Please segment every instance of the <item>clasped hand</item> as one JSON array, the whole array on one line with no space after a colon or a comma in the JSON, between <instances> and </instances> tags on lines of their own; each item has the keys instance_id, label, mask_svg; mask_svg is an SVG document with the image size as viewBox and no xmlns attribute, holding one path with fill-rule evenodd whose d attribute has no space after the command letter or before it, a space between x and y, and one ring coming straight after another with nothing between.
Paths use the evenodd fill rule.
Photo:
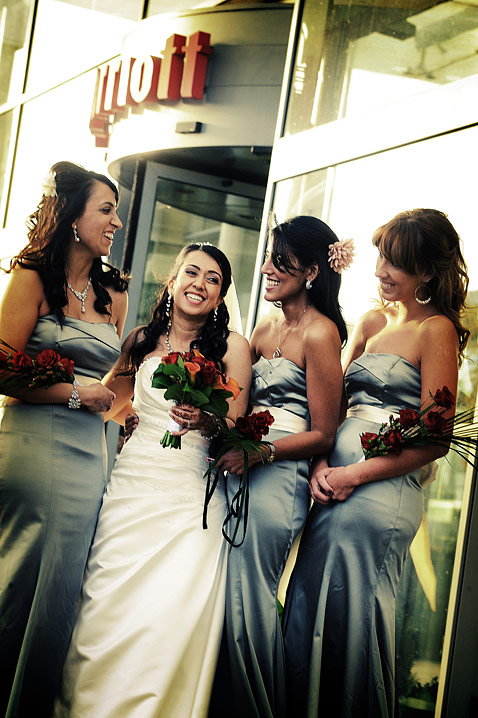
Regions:
<instances>
[{"instance_id":1,"label":"clasped hand","mask_svg":"<svg viewBox=\"0 0 478 718\"><path fill-rule=\"evenodd\" d=\"M356 486L351 469L351 467L326 467L315 470L310 479L309 486L312 499L316 503L324 505L328 504L331 500L340 501L344 501L352 493Z\"/></svg>"},{"instance_id":2,"label":"clasped hand","mask_svg":"<svg viewBox=\"0 0 478 718\"><path fill-rule=\"evenodd\" d=\"M77 385L82 405L90 411L94 413L99 413L108 411L111 407L116 396L113 392L102 384L100 382L84 386L80 384Z\"/></svg>"},{"instance_id":3,"label":"clasped hand","mask_svg":"<svg viewBox=\"0 0 478 718\"><path fill-rule=\"evenodd\" d=\"M190 430L195 430L206 431L208 423L211 423L210 417L198 408L187 404L175 404L170 410L169 415L176 423L184 428L179 431L170 432L171 434L179 436L183 435Z\"/></svg>"}]
</instances>

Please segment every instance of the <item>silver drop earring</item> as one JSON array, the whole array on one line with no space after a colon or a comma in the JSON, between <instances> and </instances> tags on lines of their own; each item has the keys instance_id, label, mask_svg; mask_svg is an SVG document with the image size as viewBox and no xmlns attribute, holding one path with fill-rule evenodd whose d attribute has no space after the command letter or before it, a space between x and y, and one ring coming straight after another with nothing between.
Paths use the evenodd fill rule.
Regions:
<instances>
[{"instance_id":1,"label":"silver drop earring","mask_svg":"<svg viewBox=\"0 0 478 718\"><path fill-rule=\"evenodd\" d=\"M73 228L74 240L77 244L78 243L80 242L80 238L77 231L77 226L73 224Z\"/></svg>"},{"instance_id":2,"label":"silver drop earring","mask_svg":"<svg viewBox=\"0 0 478 718\"><path fill-rule=\"evenodd\" d=\"M308 279L305 284L305 287L308 291L312 289L313 283L312 281Z\"/></svg>"},{"instance_id":3,"label":"silver drop earring","mask_svg":"<svg viewBox=\"0 0 478 718\"><path fill-rule=\"evenodd\" d=\"M214 313L213 322L216 327L217 321L218 308L216 306L214 309Z\"/></svg>"},{"instance_id":4,"label":"silver drop earring","mask_svg":"<svg viewBox=\"0 0 478 718\"><path fill-rule=\"evenodd\" d=\"M418 304L422 305L426 305L430 303L432 296L431 291L427 284L428 283L423 283L419 285L418 285L415 290L415 299ZM429 296L425 299L419 299L417 295L418 290L423 290L423 289L427 290L429 294Z\"/></svg>"},{"instance_id":5,"label":"silver drop earring","mask_svg":"<svg viewBox=\"0 0 478 718\"><path fill-rule=\"evenodd\" d=\"M168 291L168 296L166 304L165 314L168 319L168 326L172 325L171 324L171 312L172 294Z\"/></svg>"}]
</instances>

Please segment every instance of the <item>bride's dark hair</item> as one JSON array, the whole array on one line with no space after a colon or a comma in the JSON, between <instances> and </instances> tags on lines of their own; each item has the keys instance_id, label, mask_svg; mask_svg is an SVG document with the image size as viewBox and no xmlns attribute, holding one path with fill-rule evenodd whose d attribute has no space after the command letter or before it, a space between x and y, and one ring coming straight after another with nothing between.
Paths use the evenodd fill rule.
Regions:
<instances>
[{"instance_id":1,"label":"bride's dark hair","mask_svg":"<svg viewBox=\"0 0 478 718\"><path fill-rule=\"evenodd\" d=\"M160 291L157 303L153 311L151 320L147 326L139 329L129 352L127 369L128 373L135 374L145 357L156 349L160 336L166 332L168 321L166 310L169 291L169 284L175 280L181 267L190 253L199 250L204 252L214 259L219 266L222 274L221 297L225 296L231 283L232 273L229 261L222 251L210 243L190 243L181 250ZM204 326L199 337L192 341L190 349L197 349L207 358L213 361L222 372L225 368L222 360L227 350L227 346L229 314L225 302L220 302L215 319L213 309L209 313Z\"/></svg>"}]
</instances>

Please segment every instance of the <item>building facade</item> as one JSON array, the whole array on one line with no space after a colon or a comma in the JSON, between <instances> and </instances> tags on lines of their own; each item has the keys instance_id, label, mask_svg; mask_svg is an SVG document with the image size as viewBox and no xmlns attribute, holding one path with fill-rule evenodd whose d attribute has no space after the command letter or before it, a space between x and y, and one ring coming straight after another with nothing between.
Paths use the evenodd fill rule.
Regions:
<instances>
[{"instance_id":1,"label":"building facade","mask_svg":"<svg viewBox=\"0 0 478 718\"><path fill-rule=\"evenodd\" d=\"M467 321L472 333L467 359L460 373L458 410L476 406L478 354L477 314L478 264L473 173L478 153L478 8L475 0L436 2L432 0L299 0L295 2L227 2L174 15L159 14L165 4L136 0L120 3L110 0L0 0L0 258L3 267L25 241L24 218L38 202L41 179L53 162L66 158L111 175L120 183L120 212L125 226L115 243L112 259L133 272L127 330L146 318L159 282L180 248L190 240L212 241L227 252L233 266L245 334L272 308L262 301L260 266L264 256L269 212L273 210L279 220L298 214L312 214L328 221L340 238L354 237L357 260L343 278L341 302L351 327L377 294L371 238L373 230L400 210L427 205L446 212L461 236L471 280ZM476 714L478 698L478 628L475 608L478 586L473 567L478 559L478 509L476 475L460 459L441 460L437 479L425 493L431 560L428 576L418 578L411 559L404 569L397 604L397 667L400 716L467 718Z\"/></svg>"}]
</instances>

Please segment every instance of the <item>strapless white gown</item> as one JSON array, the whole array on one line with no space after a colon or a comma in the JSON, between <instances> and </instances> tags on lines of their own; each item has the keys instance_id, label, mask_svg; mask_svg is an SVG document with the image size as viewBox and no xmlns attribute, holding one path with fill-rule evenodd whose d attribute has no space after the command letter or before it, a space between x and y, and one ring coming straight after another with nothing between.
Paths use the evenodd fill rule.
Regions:
<instances>
[{"instance_id":1,"label":"strapless white gown","mask_svg":"<svg viewBox=\"0 0 478 718\"><path fill-rule=\"evenodd\" d=\"M202 519L208 442L194 430L183 436L181 450L160 447L160 440L167 426L169 403L164 400L164 391L151 388L151 376L161 359L151 356L139 369L136 380L134 407L140 418L139 426L118 457L104 499L83 585L82 602L64 670L61 690L55 705L55 716L75 718L188 718L206 716L223 624L227 549L221 530L226 511L224 489L219 485L208 510L208 530L202 530Z\"/></svg>"}]
</instances>

